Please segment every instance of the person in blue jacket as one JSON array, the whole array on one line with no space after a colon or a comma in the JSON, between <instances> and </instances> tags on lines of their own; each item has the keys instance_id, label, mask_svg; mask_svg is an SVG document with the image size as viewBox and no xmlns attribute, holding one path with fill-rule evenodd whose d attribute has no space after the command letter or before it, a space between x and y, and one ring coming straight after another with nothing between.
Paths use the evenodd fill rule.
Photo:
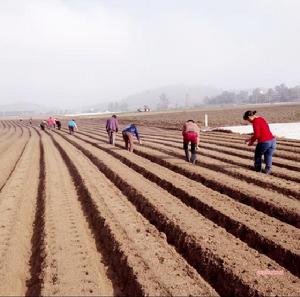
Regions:
<instances>
[{"instance_id":1,"label":"person in blue jacket","mask_svg":"<svg viewBox=\"0 0 300 297\"><path fill-rule=\"evenodd\" d=\"M140 145L141 144L142 144L137 128L135 124L130 124L122 130L123 140L124 138L125 146L126 150L133 152L134 144L134 136L136 137Z\"/></svg>"},{"instance_id":2,"label":"person in blue jacket","mask_svg":"<svg viewBox=\"0 0 300 297\"><path fill-rule=\"evenodd\" d=\"M69 134L73 135L75 130L78 131L78 128L76 123L74 119L73 119L68 122Z\"/></svg>"}]
</instances>

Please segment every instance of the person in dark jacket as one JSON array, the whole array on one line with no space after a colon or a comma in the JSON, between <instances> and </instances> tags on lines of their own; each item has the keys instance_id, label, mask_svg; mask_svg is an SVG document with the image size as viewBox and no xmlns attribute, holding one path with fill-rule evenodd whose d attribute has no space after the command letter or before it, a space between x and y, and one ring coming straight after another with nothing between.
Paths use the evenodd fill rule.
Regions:
<instances>
[{"instance_id":1,"label":"person in dark jacket","mask_svg":"<svg viewBox=\"0 0 300 297\"><path fill-rule=\"evenodd\" d=\"M114 146L115 144L116 134L118 131L118 122L117 117L116 115L112 115L112 117L107 120L106 125L106 130L108 134L109 143L113 145Z\"/></svg>"},{"instance_id":2,"label":"person in dark jacket","mask_svg":"<svg viewBox=\"0 0 300 297\"><path fill-rule=\"evenodd\" d=\"M253 127L253 135L245 141L249 146L253 145L257 140L257 144L255 149L254 162L254 167L257 172L262 172L262 156L264 156L265 168L264 172L267 174L271 174L272 162L272 157L276 148L276 140L271 132L268 124L264 118L256 116L256 111L251 111L249 110L244 113L243 119L251 123Z\"/></svg>"},{"instance_id":3,"label":"person in dark jacket","mask_svg":"<svg viewBox=\"0 0 300 297\"><path fill-rule=\"evenodd\" d=\"M45 129L47 125L46 121L44 119L42 122L41 120L40 126L41 130L45 130Z\"/></svg>"},{"instance_id":4,"label":"person in dark jacket","mask_svg":"<svg viewBox=\"0 0 300 297\"><path fill-rule=\"evenodd\" d=\"M56 125L58 130L61 130L61 121L56 119L55 122Z\"/></svg>"},{"instance_id":5,"label":"person in dark jacket","mask_svg":"<svg viewBox=\"0 0 300 297\"><path fill-rule=\"evenodd\" d=\"M137 128L134 124L130 124L122 130L122 133L125 144L125 148L131 152L133 152L134 146L134 142L133 137L135 136L140 144L142 144Z\"/></svg>"}]
</instances>

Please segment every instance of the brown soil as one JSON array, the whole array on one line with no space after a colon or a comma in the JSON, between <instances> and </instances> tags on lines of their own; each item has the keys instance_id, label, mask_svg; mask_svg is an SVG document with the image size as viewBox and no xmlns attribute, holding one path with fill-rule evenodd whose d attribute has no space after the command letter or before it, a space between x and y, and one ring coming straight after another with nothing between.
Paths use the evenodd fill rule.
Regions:
<instances>
[{"instance_id":1,"label":"brown soil","mask_svg":"<svg viewBox=\"0 0 300 297\"><path fill-rule=\"evenodd\" d=\"M167 296L300 296L300 254L300 185L300 142L280 140L274 161L273 173L270 177L251 170L253 150L243 146L243 136L216 132L202 133L198 162L195 166L184 162L180 132L151 127L142 127L143 146L137 145L133 154L125 151L119 134L116 147L108 145L102 121L80 120L79 131L72 136L65 131L39 131L15 121L0 121L0 296L12 295L71 296L123 296Z\"/></svg>"},{"instance_id":2,"label":"brown soil","mask_svg":"<svg viewBox=\"0 0 300 297\"><path fill-rule=\"evenodd\" d=\"M199 125L204 126L204 115L208 114L209 124L210 127L217 127L246 124L245 123L242 118L243 115L246 110L257 110L258 114L264 116L270 123L287 122L296 122L300 121L300 102L294 104L268 105L254 105L214 107L175 111L167 111L144 113L137 113L129 115L127 113L118 115L121 123L126 124L130 122L133 122L139 125L179 130L185 121L191 119L195 120ZM99 119L92 119L88 119L89 122L99 122ZM102 118L106 116L98 116Z\"/></svg>"}]
</instances>

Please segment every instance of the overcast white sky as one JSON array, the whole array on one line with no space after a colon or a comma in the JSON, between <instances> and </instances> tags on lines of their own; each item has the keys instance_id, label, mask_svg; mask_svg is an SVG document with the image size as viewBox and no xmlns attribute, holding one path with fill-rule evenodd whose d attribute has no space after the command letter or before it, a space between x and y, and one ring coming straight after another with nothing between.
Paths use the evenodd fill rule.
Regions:
<instances>
[{"instance_id":1,"label":"overcast white sky","mask_svg":"<svg viewBox=\"0 0 300 297\"><path fill-rule=\"evenodd\" d=\"M289 87L300 83L300 0L122 0L0 0L0 103L4 104L19 101L26 101L66 107L70 107L72 103L80 105L120 99L137 92L154 87L178 83L211 85L220 88L249 88L259 86L271 87L284 81Z\"/></svg>"}]
</instances>

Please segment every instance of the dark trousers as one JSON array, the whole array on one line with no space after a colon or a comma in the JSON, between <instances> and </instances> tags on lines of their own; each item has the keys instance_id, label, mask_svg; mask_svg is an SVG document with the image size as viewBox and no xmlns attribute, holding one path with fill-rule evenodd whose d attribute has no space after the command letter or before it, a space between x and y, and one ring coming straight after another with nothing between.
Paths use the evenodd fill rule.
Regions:
<instances>
[{"instance_id":1,"label":"dark trousers","mask_svg":"<svg viewBox=\"0 0 300 297\"><path fill-rule=\"evenodd\" d=\"M116 131L112 130L108 130L107 133L108 133L109 143L113 145L115 145Z\"/></svg>"},{"instance_id":2,"label":"dark trousers","mask_svg":"<svg viewBox=\"0 0 300 297\"><path fill-rule=\"evenodd\" d=\"M184 141L183 144L183 148L185 152L186 161L194 163L196 160L196 143L192 142L191 143L191 157L190 159L189 152L189 141Z\"/></svg>"},{"instance_id":3,"label":"dark trousers","mask_svg":"<svg viewBox=\"0 0 300 297\"><path fill-rule=\"evenodd\" d=\"M270 173L271 172L272 162L272 157L274 152L276 148L276 141L277 140L273 139L265 142L261 142L256 145L254 160L254 164L256 172L261 172L262 170L262 156L264 156L264 161L266 165L265 167L265 171L266 173Z\"/></svg>"},{"instance_id":4,"label":"dark trousers","mask_svg":"<svg viewBox=\"0 0 300 297\"><path fill-rule=\"evenodd\" d=\"M129 132L124 132L122 133L125 144L125 148L131 152L133 152L134 141L133 140L133 135Z\"/></svg>"},{"instance_id":5,"label":"dark trousers","mask_svg":"<svg viewBox=\"0 0 300 297\"><path fill-rule=\"evenodd\" d=\"M72 126L68 126L69 130L70 135L71 134L74 134L74 127Z\"/></svg>"}]
</instances>

